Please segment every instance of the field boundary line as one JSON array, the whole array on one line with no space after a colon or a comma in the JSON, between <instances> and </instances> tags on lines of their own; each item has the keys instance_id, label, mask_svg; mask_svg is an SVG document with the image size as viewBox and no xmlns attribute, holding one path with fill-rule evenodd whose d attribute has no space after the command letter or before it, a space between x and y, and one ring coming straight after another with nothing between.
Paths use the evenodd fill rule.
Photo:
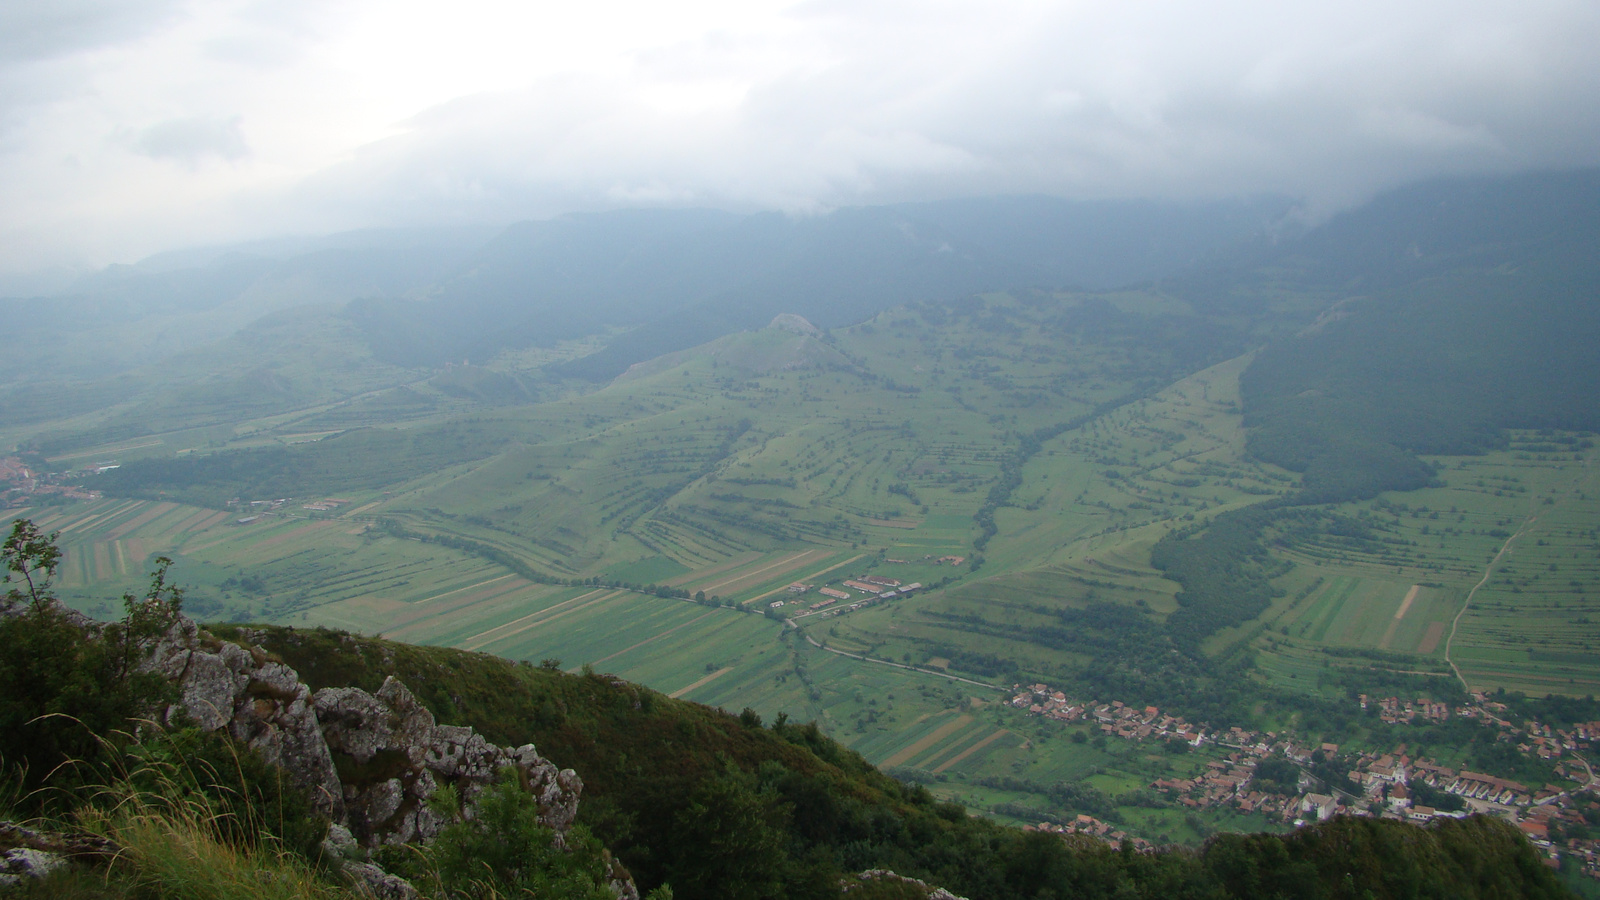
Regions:
<instances>
[{"instance_id":1,"label":"field boundary line","mask_svg":"<svg viewBox=\"0 0 1600 900\"><path fill-rule=\"evenodd\" d=\"M867 554L858 554L858 555L842 562L798 579L802 582L807 580L816 579L835 570L843 567L863 558ZM740 603L740 606L756 603L769 597L787 590L787 586L776 588L763 594Z\"/></svg>"},{"instance_id":2,"label":"field boundary line","mask_svg":"<svg viewBox=\"0 0 1600 900\"><path fill-rule=\"evenodd\" d=\"M970 746L954 757L946 761L933 770L934 775L941 774L950 768L964 760L968 756L986 747L1003 736L1012 733L1009 729L1000 728L989 736Z\"/></svg>"},{"instance_id":3,"label":"field boundary line","mask_svg":"<svg viewBox=\"0 0 1600 900\"><path fill-rule=\"evenodd\" d=\"M493 578L474 584L455 589L414 602L414 605L421 605L458 593L487 585L510 578L516 577L516 573L510 573Z\"/></svg>"},{"instance_id":4,"label":"field boundary line","mask_svg":"<svg viewBox=\"0 0 1600 900\"><path fill-rule=\"evenodd\" d=\"M975 719L969 714L960 714L953 721L943 724L927 735L885 759L880 765L883 769L900 765L914 758L972 723Z\"/></svg>"},{"instance_id":5,"label":"field boundary line","mask_svg":"<svg viewBox=\"0 0 1600 900\"><path fill-rule=\"evenodd\" d=\"M804 550L797 553L750 572L746 572L702 588L708 595L712 591L722 587L763 573L783 565L795 563L802 557L817 551L813 550Z\"/></svg>"},{"instance_id":6,"label":"field boundary line","mask_svg":"<svg viewBox=\"0 0 1600 900\"><path fill-rule=\"evenodd\" d=\"M668 694L669 698L674 699L679 698L688 693L733 670L733 666L725 667L705 676L689 685Z\"/></svg>"},{"instance_id":7,"label":"field boundary line","mask_svg":"<svg viewBox=\"0 0 1600 900\"><path fill-rule=\"evenodd\" d=\"M593 661L590 665L595 665L608 661L654 641L667 636L679 630L702 620L714 614L716 610L710 610L695 618L670 628L623 649L601 658Z\"/></svg>"},{"instance_id":8,"label":"field boundary line","mask_svg":"<svg viewBox=\"0 0 1600 900\"><path fill-rule=\"evenodd\" d=\"M607 589L600 588L536 611L509 622L468 637L463 643L461 649L474 650L482 644L475 646L466 646L470 642L485 637L503 629L510 628L560 608L593 596L598 593L608 593ZM483 642L488 643L499 639L498 635Z\"/></svg>"},{"instance_id":9,"label":"field boundary line","mask_svg":"<svg viewBox=\"0 0 1600 900\"><path fill-rule=\"evenodd\" d=\"M1530 516L1515 533L1510 536L1491 559L1482 576L1469 592L1461 608L1452 619L1450 632L1446 642L1444 658L1465 690L1470 693L1471 689L1451 655L1453 644L1460 620L1469 609L1473 598L1479 589L1483 587L1492 576L1503 555L1507 553L1513 543L1531 524L1537 520L1537 516Z\"/></svg>"}]
</instances>

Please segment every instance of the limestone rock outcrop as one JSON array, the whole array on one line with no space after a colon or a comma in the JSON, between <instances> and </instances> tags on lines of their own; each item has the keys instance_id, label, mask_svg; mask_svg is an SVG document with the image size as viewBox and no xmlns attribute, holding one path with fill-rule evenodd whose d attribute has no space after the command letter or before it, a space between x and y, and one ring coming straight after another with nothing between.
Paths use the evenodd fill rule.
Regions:
<instances>
[{"instance_id":1,"label":"limestone rock outcrop","mask_svg":"<svg viewBox=\"0 0 1600 900\"><path fill-rule=\"evenodd\" d=\"M538 755L532 744L510 749L494 745L467 727L437 725L433 716L398 680L390 677L374 695L355 688L330 688L317 692L312 700L327 748L341 762L346 823L358 840L368 845L380 842L397 843L430 839L445 823L425 803L441 784L455 785L461 799L469 805L503 768L514 768L522 781L539 801L542 823L563 834L575 819L581 782L573 770L561 770Z\"/></svg>"},{"instance_id":2,"label":"limestone rock outcrop","mask_svg":"<svg viewBox=\"0 0 1600 900\"><path fill-rule=\"evenodd\" d=\"M310 791L319 810L348 831L362 847L431 839L445 823L426 803L442 785L452 785L467 806L509 766L540 802L541 821L561 835L574 821L582 784L575 771L560 769L539 755L532 745L510 748L492 744L469 727L437 724L431 712L399 681L391 677L373 694L355 687L329 688L313 693L293 668L270 659L265 651L204 637L192 621L180 618L155 646L147 665L177 683L180 700L165 712L169 723L188 718L207 731L223 730L285 770L297 785Z\"/></svg>"},{"instance_id":3,"label":"limestone rock outcrop","mask_svg":"<svg viewBox=\"0 0 1600 900\"><path fill-rule=\"evenodd\" d=\"M841 893L847 896L853 891L860 890L874 883L881 882L896 884L920 893L927 900L967 900L942 888L931 886L918 879L900 875L888 869L870 869L844 879L840 883Z\"/></svg>"},{"instance_id":4,"label":"limestone rock outcrop","mask_svg":"<svg viewBox=\"0 0 1600 900\"><path fill-rule=\"evenodd\" d=\"M375 694L351 686L313 692L294 669L272 658L264 649L216 639L179 615L161 636L149 643L141 671L159 673L175 683L179 699L159 715L168 725L193 724L208 732L225 732L286 772L290 781L309 792L317 809L333 822L324 846L332 858L344 860L346 873L375 897L408 900L417 894L411 886L367 861L371 851L383 845L430 841L447 823L427 802L444 786L452 786L468 817L476 798L509 768L536 799L542 823L553 830L560 847L576 816L582 783L575 771L556 767L530 744L512 748L493 744L469 727L444 725L399 681L390 676ZM70 857L101 852L94 847L60 846L12 823L0 823L0 886L43 873ZM57 603L57 613L91 640L101 638L105 626ZM638 892L627 873L613 862L612 890L620 900L637 900ZM0 610L0 615L20 612L21 606Z\"/></svg>"},{"instance_id":5,"label":"limestone rock outcrop","mask_svg":"<svg viewBox=\"0 0 1600 900\"><path fill-rule=\"evenodd\" d=\"M180 699L164 713L169 724L187 720L207 731L225 731L286 771L293 783L309 791L317 807L334 823L329 839L339 845L349 873L379 897L408 897L409 886L359 858L380 845L431 840L447 822L429 807L428 801L442 786L451 785L468 810L478 795L509 767L538 801L541 822L554 830L560 843L576 817L582 782L574 770L560 768L538 754L533 744L512 748L495 745L469 727L437 724L432 713L399 681L390 676L375 694L354 687L328 688L313 693L293 668L271 659L264 649L214 639L181 616L152 648L145 668L162 673L177 684ZM637 890L625 874L613 879L612 888L619 898L638 898Z\"/></svg>"}]
</instances>

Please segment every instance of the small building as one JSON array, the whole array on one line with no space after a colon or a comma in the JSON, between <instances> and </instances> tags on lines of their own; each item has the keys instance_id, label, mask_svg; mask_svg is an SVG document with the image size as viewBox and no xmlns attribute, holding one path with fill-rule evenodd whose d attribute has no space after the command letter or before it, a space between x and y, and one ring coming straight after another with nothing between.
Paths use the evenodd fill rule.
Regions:
<instances>
[{"instance_id":1,"label":"small building","mask_svg":"<svg viewBox=\"0 0 1600 900\"><path fill-rule=\"evenodd\" d=\"M1318 821L1324 821L1332 817L1337 805L1335 798L1329 795L1314 793L1308 793L1301 799L1300 810L1303 814L1313 817Z\"/></svg>"}]
</instances>

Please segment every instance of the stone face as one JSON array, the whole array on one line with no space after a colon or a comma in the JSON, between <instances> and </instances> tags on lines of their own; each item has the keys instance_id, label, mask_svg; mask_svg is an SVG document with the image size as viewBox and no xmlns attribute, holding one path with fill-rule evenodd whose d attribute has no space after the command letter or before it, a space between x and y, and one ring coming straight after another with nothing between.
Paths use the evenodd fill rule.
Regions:
<instances>
[{"instance_id":1,"label":"stone face","mask_svg":"<svg viewBox=\"0 0 1600 900\"><path fill-rule=\"evenodd\" d=\"M376 865L369 863L345 863L344 873L376 900L419 900L420 895L414 886L405 880L386 872Z\"/></svg>"},{"instance_id":2,"label":"stone face","mask_svg":"<svg viewBox=\"0 0 1600 900\"><path fill-rule=\"evenodd\" d=\"M887 882L907 886L924 892L925 900L967 900L943 888L933 887L920 880L900 875L888 869L873 869L864 871L853 877L848 877L840 881L841 893L847 895L873 882Z\"/></svg>"},{"instance_id":3,"label":"stone face","mask_svg":"<svg viewBox=\"0 0 1600 900\"><path fill-rule=\"evenodd\" d=\"M460 798L469 804L508 767L514 767L539 801L543 823L564 833L575 817L581 782L571 770L561 771L538 755L532 744L510 750L492 744L469 727L437 725L432 715L401 682L389 677L375 695L355 688L323 689L312 699L330 752L345 776L342 791L350 830L366 846L430 839L446 822L426 805L440 785L454 785Z\"/></svg>"},{"instance_id":4,"label":"stone face","mask_svg":"<svg viewBox=\"0 0 1600 900\"><path fill-rule=\"evenodd\" d=\"M189 653L186 670L182 674L180 683L182 691L181 705L203 730L214 731L224 726L233 718L235 697L244 685L240 683L244 677L230 667L220 655L198 651Z\"/></svg>"},{"instance_id":5,"label":"stone face","mask_svg":"<svg viewBox=\"0 0 1600 900\"><path fill-rule=\"evenodd\" d=\"M8 887L19 883L25 879L43 877L55 869L67 863L66 857L58 854L29 848L16 848L6 851L0 858L0 887Z\"/></svg>"},{"instance_id":6,"label":"stone face","mask_svg":"<svg viewBox=\"0 0 1600 900\"><path fill-rule=\"evenodd\" d=\"M235 697L234 714L228 725L231 736L261 753L266 760L283 768L294 783L310 791L318 810L338 822L343 818L343 791L306 685L299 683L293 670L279 663L269 663L260 670L245 673L247 685L243 692Z\"/></svg>"},{"instance_id":7,"label":"stone face","mask_svg":"<svg viewBox=\"0 0 1600 900\"><path fill-rule=\"evenodd\" d=\"M448 822L427 805L441 786L453 785L469 816L473 802L509 766L538 801L541 822L556 831L559 845L575 819L582 783L574 771L558 769L529 745L509 749L491 743L469 727L444 725L399 681L390 676L374 695L357 688L331 688L312 693L293 668L272 659L258 646L248 648L202 635L193 621L181 617L152 645L142 671L158 671L177 684L180 700L165 712L169 724L187 718L206 731L224 731L285 770L292 782L309 791L318 810L333 822L325 845L339 857L362 855L380 845L431 840ZM409 900L418 896L413 886L367 863L346 863L347 874L375 897ZM7 851L0 881L23 868L54 864L50 850L20 847ZM637 900L637 891L625 873L611 879L613 891L624 900ZM102 626L74 613L87 637L97 637Z\"/></svg>"}]
</instances>

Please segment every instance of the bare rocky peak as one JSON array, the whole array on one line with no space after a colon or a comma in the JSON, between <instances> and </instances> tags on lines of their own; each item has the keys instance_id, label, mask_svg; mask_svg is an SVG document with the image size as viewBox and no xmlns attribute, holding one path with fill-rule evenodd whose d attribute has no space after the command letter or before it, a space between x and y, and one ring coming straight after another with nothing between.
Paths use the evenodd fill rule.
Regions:
<instances>
[{"instance_id":1,"label":"bare rocky peak","mask_svg":"<svg viewBox=\"0 0 1600 900\"><path fill-rule=\"evenodd\" d=\"M793 332L797 334L812 336L820 336L820 330L809 321L800 315L789 313L782 313L773 318L767 327Z\"/></svg>"}]
</instances>

